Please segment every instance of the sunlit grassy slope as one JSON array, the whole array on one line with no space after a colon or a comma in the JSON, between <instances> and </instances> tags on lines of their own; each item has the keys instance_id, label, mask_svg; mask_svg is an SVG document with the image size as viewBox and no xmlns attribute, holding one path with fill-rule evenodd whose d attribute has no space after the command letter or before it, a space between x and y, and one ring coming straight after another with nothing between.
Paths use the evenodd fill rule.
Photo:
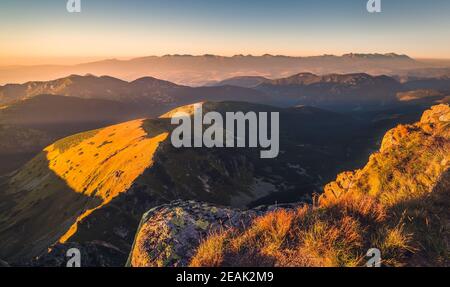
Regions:
<instances>
[{"instance_id":1,"label":"sunlit grassy slope","mask_svg":"<svg viewBox=\"0 0 450 287\"><path fill-rule=\"evenodd\" d=\"M152 163L152 156L161 141L167 137L167 133L163 133L152 138L148 138L146 133L141 127L143 120L138 120L109 127L93 132L81 135L77 138L68 138L46 148L47 158L50 170L65 181L72 190L90 197L94 196L102 199L106 203L130 187L131 183Z\"/></svg>"},{"instance_id":2,"label":"sunlit grassy slope","mask_svg":"<svg viewBox=\"0 0 450 287\"><path fill-rule=\"evenodd\" d=\"M366 263L365 253L371 248L377 248L381 250L384 266L450 266L450 232L449 228L450 216L450 108L446 105L439 105L424 113L421 121L413 125L402 125L388 132L384 138L381 150L371 156L368 163L363 169L340 174L335 181L327 185L324 192L313 206L306 205L295 210L281 209L256 219L248 228L242 229L229 228L211 235L198 247L196 255L191 260L191 266L360 266Z\"/></svg>"},{"instance_id":3,"label":"sunlit grassy slope","mask_svg":"<svg viewBox=\"0 0 450 287\"><path fill-rule=\"evenodd\" d=\"M165 140L168 134L161 133L149 138L146 131L142 128L143 120L136 120L98 130L79 134L63 139L48 147L16 174L12 178L4 188L4 192L0 196L5 200L1 203L0 230L2 245L7 246L11 244L11 248L2 248L2 252L10 254L14 257L26 252L33 254L44 246L48 246L57 239L65 242L76 230L78 221L87 216L94 210L108 204L111 200L127 190L138 176L153 163L153 155L161 141ZM29 242L31 246L20 248L20 242Z\"/></svg>"}]
</instances>

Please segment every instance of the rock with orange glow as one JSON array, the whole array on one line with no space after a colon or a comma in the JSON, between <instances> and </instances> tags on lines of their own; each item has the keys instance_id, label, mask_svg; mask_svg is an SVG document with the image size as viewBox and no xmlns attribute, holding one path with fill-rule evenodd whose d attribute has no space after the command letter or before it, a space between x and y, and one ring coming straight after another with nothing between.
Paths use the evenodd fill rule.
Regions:
<instances>
[{"instance_id":1,"label":"rock with orange glow","mask_svg":"<svg viewBox=\"0 0 450 287\"><path fill-rule=\"evenodd\" d=\"M371 155L367 164L363 169L340 174L336 180L325 186L325 191L321 198L322 204L331 204L346 194L363 193L379 197L383 204L393 205L403 200L430 192L445 170L449 169L450 163L450 109L448 105L440 104L425 111L420 121L411 125L400 125L386 133L382 141L380 151Z\"/></svg>"}]
</instances>

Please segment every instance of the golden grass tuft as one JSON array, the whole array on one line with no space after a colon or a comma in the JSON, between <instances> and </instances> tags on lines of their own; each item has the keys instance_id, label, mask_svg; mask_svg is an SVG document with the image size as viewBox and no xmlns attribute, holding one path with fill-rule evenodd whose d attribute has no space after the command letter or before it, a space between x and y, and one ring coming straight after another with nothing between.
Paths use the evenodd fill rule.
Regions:
<instances>
[{"instance_id":1,"label":"golden grass tuft","mask_svg":"<svg viewBox=\"0 0 450 287\"><path fill-rule=\"evenodd\" d=\"M191 261L189 265L191 267L200 267L202 266L217 267L221 265L223 261L224 244L225 244L227 236L228 236L228 232L215 232L210 235L207 240L204 240L198 249L195 257Z\"/></svg>"}]
</instances>

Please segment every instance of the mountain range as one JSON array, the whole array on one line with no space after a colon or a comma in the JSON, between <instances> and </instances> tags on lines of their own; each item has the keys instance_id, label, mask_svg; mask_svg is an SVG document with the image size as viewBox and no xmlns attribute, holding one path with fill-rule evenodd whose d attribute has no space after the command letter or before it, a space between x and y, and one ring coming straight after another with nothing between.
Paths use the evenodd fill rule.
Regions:
<instances>
[{"instance_id":1,"label":"mountain range","mask_svg":"<svg viewBox=\"0 0 450 287\"><path fill-rule=\"evenodd\" d=\"M419 70L423 68L436 68L432 64L420 62L405 55L389 54L348 54L341 56L328 55L307 57L294 57L278 55L265 55L261 56L243 55L237 55L230 57L211 55L194 56L190 55L168 55L160 57L153 56L122 60L112 59L69 66L48 65L32 66L14 66L0 67L0 84L15 83L21 83L35 80L46 81L57 78L61 78L71 74L83 74L91 73L98 76L109 75L123 80L130 81L150 75L182 85L201 86L237 76L261 76L273 79L285 77L302 72L309 72L319 74L337 73L341 74L354 73L367 73L377 75L406 75L409 70Z\"/></svg>"},{"instance_id":2,"label":"mountain range","mask_svg":"<svg viewBox=\"0 0 450 287\"><path fill-rule=\"evenodd\" d=\"M302 105L314 106L340 112L367 113L363 117L368 121L379 118L384 114L405 115L414 111L415 116L409 119L414 121L422 111L433 104L449 102L450 80L445 78L415 79L401 83L393 78L385 76L371 76L367 74L333 74L320 76L309 73L303 73L275 80L259 77L236 77L208 87L188 87L149 77L145 77L131 82L127 82L108 76L97 77L92 75L81 76L75 75L46 82L30 82L23 84L10 84L0 87L0 127L2 132L0 158L0 174L11 171L23 164L46 145L57 139L76 133L130 120L158 116L176 107L201 101L229 101L233 100L287 107ZM22 139L16 145L16 139Z\"/></svg>"},{"instance_id":3,"label":"mountain range","mask_svg":"<svg viewBox=\"0 0 450 287\"><path fill-rule=\"evenodd\" d=\"M295 104L300 104L318 106L326 106L331 109L335 106L346 106L350 109L362 105L389 105L397 100L396 95L400 92L428 89L446 93L450 92L450 78L414 78L401 82L394 78L386 76L373 76L365 73L316 75L311 73L299 73L288 77L271 80L261 77L236 77L204 87L192 87L179 85L166 81L150 77L145 77L131 82L127 82L110 76L74 75L46 82L28 82L24 84L8 84L0 87L0 111L5 109L11 104L43 94L82 98L114 101L133 106L137 115L143 116L154 116L159 115L175 107L199 101L231 101L235 100L267 104L289 106Z\"/></svg>"},{"instance_id":4,"label":"mountain range","mask_svg":"<svg viewBox=\"0 0 450 287\"><path fill-rule=\"evenodd\" d=\"M49 94L88 99L97 99L115 101L142 108L142 114L154 116L181 105L204 100L243 100L265 102L264 95L258 91L237 87L202 87L194 88L186 86L182 86L169 82L150 77L141 78L131 82L127 82L119 79L107 76L97 77L89 74L84 76L73 75L55 80L44 82L28 82L24 84L10 84L0 87L0 104L5 105L43 94Z\"/></svg>"}]
</instances>

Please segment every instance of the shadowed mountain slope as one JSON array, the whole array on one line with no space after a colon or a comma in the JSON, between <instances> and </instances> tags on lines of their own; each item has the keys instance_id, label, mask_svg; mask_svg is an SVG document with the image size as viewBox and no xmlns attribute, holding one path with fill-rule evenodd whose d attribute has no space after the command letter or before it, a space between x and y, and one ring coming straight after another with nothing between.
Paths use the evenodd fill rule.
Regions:
<instances>
[{"instance_id":1,"label":"shadowed mountain slope","mask_svg":"<svg viewBox=\"0 0 450 287\"><path fill-rule=\"evenodd\" d=\"M1 110L0 111L0 123L4 123L32 128L38 128L49 131L58 126L62 130L70 130L72 125L81 125L85 124L87 127L91 124L108 124L132 119L138 116L138 112L133 106L109 100L93 99L84 99L75 97L54 95L38 95L33 97L13 103Z\"/></svg>"},{"instance_id":2,"label":"shadowed mountain slope","mask_svg":"<svg viewBox=\"0 0 450 287\"><path fill-rule=\"evenodd\" d=\"M129 260L129 265L138 267L165 266L266 266L365 266L367 261L366 254L369 249L378 248L381 252L383 266L446 266L450 264L449 247L450 233L448 228L450 201L450 109L448 105L438 105L425 112L420 121L412 125L401 125L389 131L385 136L380 150L372 155L364 168L339 174L336 180L326 185L324 192L313 205L274 206L243 211L195 202L175 202L152 209L143 217ZM192 240L179 240L185 237Z\"/></svg>"},{"instance_id":3,"label":"shadowed mountain slope","mask_svg":"<svg viewBox=\"0 0 450 287\"><path fill-rule=\"evenodd\" d=\"M209 84L211 86L228 86L226 85L233 86L251 88L253 88L267 81L269 81L269 79L263 77L257 76L243 76L239 77L235 77L227 79L217 82Z\"/></svg>"},{"instance_id":4,"label":"shadowed mountain slope","mask_svg":"<svg viewBox=\"0 0 450 287\"><path fill-rule=\"evenodd\" d=\"M79 132L102 127L140 117L142 109L135 106L108 100L92 99L85 99L52 95L40 95L19 101L9 105L0 110L0 174L12 171L27 162L43 148L57 139Z\"/></svg>"},{"instance_id":5,"label":"shadowed mountain slope","mask_svg":"<svg viewBox=\"0 0 450 287\"><path fill-rule=\"evenodd\" d=\"M277 202L311 201L311 194L318 191L341 170L356 167L372 147L366 137L367 127L349 117L313 108L303 107L284 109L239 102L204 103L204 111L217 111L221 113L232 111L253 111L280 112L280 154L276 161L262 160L258 149L220 149L174 148L168 139L172 127L168 118L133 121L79 134L60 140L44 149L42 153L11 176L3 179L0 194L2 205L0 217L0 238L3 243L0 252L0 257L13 264L24 264L34 257L40 256L33 264L42 265L59 265L65 257L64 250L71 246L79 246L92 260L86 264L111 265L125 264L140 218L149 208L178 199L194 199L218 204L244 207ZM96 254L101 251L103 262ZM46 254L50 246L51 252Z\"/></svg>"},{"instance_id":6,"label":"shadowed mountain slope","mask_svg":"<svg viewBox=\"0 0 450 287\"><path fill-rule=\"evenodd\" d=\"M256 89L276 96L282 101L293 104L311 105L321 107L326 107L332 109L344 109L349 110L358 108L379 107L391 105L397 103L396 93L402 90L402 85L392 78L385 76L371 76L367 74L348 74L344 75L334 74L319 76L309 73L302 73L285 78L267 81L256 87Z\"/></svg>"}]
</instances>

